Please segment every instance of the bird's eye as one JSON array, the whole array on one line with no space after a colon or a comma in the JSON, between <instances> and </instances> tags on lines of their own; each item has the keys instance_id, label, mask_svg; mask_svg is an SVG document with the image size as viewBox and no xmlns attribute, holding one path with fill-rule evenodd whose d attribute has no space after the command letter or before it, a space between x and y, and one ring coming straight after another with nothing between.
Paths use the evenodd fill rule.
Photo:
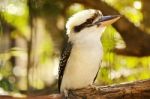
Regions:
<instances>
[{"instance_id":1,"label":"bird's eye","mask_svg":"<svg viewBox=\"0 0 150 99\"><path fill-rule=\"evenodd\" d=\"M94 20L93 18L89 18L91 19L87 19L87 24L92 24Z\"/></svg>"}]
</instances>

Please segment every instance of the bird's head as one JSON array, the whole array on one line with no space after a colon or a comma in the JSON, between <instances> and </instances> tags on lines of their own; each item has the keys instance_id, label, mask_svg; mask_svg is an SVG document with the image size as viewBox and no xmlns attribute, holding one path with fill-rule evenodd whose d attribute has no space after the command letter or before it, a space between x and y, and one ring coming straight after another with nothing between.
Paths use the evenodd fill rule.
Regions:
<instances>
[{"instance_id":1,"label":"bird's head","mask_svg":"<svg viewBox=\"0 0 150 99\"><path fill-rule=\"evenodd\" d=\"M118 15L103 16L100 10L88 9L89 10L84 10L79 12L75 14L70 18L69 19L66 25L67 30L67 34L70 36L71 35L77 35L82 33L83 35L83 32L86 36L87 35L86 33L94 33L94 32L98 33L102 33L105 29L105 27L113 23L121 17Z\"/></svg>"}]
</instances>

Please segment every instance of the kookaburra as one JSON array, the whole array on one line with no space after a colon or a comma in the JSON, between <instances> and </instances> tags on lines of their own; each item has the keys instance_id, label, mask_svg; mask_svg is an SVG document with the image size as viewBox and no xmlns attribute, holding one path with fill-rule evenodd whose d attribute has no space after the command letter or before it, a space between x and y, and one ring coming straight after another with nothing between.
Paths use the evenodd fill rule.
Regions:
<instances>
[{"instance_id":1,"label":"kookaburra","mask_svg":"<svg viewBox=\"0 0 150 99\"><path fill-rule=\"evenodd\" d=\"M101 36L103 31L105 30L105 27L113 23L121 17L119 15L103 16L100 10L88 9L88 10L84 10L77 13L70 18L66 25L67 33L68 37L68 41L64 49L60 58L58 84L60 92L64 92L66 90L74 89L78 89L89 86L90 85L93 83L99 70L99 69L103 54L103 50L102 45L100 39Z\"/></svg>"}]
</instances>

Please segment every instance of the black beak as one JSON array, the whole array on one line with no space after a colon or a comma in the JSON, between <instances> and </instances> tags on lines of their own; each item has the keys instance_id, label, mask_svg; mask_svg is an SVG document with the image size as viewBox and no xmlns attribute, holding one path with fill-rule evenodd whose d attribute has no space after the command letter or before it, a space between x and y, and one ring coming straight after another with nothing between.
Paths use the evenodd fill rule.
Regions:
<instances>
[{"instance_id":1,"label":"black beak","mask_svg":"<svg viewBox=\"0 0 150 99\"><path fill-rule=\"evenodd\" d=\"M94 23L96 25L101 25L106 26L111 24L118 20L121 16L119 15L113 15L109 16L101 16L103 17Z\"/></svg>"}]
</instances>

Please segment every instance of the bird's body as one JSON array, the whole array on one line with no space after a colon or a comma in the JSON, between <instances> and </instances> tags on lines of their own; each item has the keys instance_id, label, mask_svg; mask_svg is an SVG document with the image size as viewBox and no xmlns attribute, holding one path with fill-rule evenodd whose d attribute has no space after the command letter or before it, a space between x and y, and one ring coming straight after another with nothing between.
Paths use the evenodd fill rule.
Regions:
<instances>
[{"instance_id":1,"label":"bird's body","mask_svg":"<svg viewBox=\"0 0 150 99\"><path fill-rule=\"evenodd\" d=\"M69 59L68 60L68 64L67 62L68 67L66 67L65 74L63 75L63 79L61 85L61 90L65 89L64 88L68 89L72 88L71 89L83 88L81 87L87 86L93 83L95 77L99 69L100 64L102 57L103 52L102 47L100 40L99 34L93 33L89 33L92 34L87 37L81 39L83 40L75 41L76 44L73 45L72 48ZM81 37L80 35L79 37Z\"/></svg>"},{"instance_id":2,"label":"bird's body","mask_svg":"<svg viewBox=\"0 0 150 99\"><path fill-rule=\"evenodd\" d=\"M59 87L61 92L71 89L77 89L85 87L92 84L98 72L102 58L103 52L102 43L101 45L100 38L101 36L103 31L105 30L105 26L100 25L99 19L100 20L102 16L102 15L100 11L98 10L86 10L82 12L80 12L72 18L72 20L67 23L67 33L69 38L68 40L68 44L64 51L63 51L60 62L59 75ZM73 19L84 19L82 20L78 22L77 22L74 20ZM82 17L85 16L85 19Z\"/></svg>"}]
</instances>

